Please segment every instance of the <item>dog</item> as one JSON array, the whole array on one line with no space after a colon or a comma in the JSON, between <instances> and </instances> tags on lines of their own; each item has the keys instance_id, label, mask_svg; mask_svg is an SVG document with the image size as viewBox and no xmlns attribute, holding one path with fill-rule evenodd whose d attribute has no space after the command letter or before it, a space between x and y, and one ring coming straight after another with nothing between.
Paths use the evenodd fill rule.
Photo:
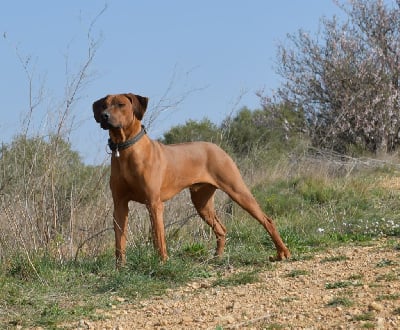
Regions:
<instances>
[{"instance_id":1,"label":"dog","mask_svg":"<svg viewBox=\"0 0 400 330\"><path fill-rule=\"evenodd\" d=\"M120 268L126 264L126 248L128 213L128 201L135 201L146 205L150 216L154 247L164 262L168 258L163 219L164 202L170 199L184 189L189 188L192 202L200 217L212 228L217 240L216 255L222 256L226 240L226 228L221 222L214 209L214 196L216 189L222 190L261 224L270 235L277 251L274 261L290 258L290 252L282 240L272 219L265 215L244 182L236 165L228 154L215 144L207 142L194 142L169 145L150 139L141 123L148 104L148 97L128 93L124 94L109 95L94 102L93 107L94 118L104 130L109 130L109 146L112 151L110 185L114 206L114 223L116 267Z\"/></svg>"}]
</instances>

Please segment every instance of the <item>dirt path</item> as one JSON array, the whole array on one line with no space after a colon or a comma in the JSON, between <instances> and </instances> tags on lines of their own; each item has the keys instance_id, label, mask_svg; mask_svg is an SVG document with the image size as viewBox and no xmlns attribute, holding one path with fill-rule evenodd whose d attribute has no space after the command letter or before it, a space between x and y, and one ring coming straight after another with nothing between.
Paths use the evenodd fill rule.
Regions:
<instances>
[{"instance_id":1,"label":"dirt path","mask_svg":"<svg viewBox=\"0 0 400 330\"><path fill-rule=\"evenodd\" d=\"M259 274L259 282L240 286L228 287L211 287L214 278L191 283L185 287L169 292L164 296L142 301L136 304L125 304L122 298L115 299L123 302L110 311L97 311L107 316L107 320L96 322L81 320L75 327L83 329L214 329L285 329L290 328L305 329L356 329L363 328L386 329L400 329L400 239L382 240L367 246L345 246L314 254L311 259L277 263L273 269Z\"/></svg>"}]
</instances>

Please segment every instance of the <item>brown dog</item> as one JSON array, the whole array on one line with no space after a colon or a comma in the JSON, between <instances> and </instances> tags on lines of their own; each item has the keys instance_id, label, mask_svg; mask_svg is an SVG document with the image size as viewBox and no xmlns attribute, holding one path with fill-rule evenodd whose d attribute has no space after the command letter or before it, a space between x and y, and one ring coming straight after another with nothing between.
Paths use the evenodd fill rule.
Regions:
<instances>
[{"instance_id":1,"label":"brown dog","mask_svg":"<svg viewBox=\"0 0 400 330\"><path fill-rule=\"evenodd\" d=\"M126 263L126 240L128 216L128 201L135 201L146 205L150 215L154 244L163 261L167 259L167 251L165 239L163 217L163 203L184 189L189 187L192 201L198 213L212 228L217 238L216 255L221 255L224 249L226 229L219 219L214 208L214 194L217 188L226 193L237 203L263 225L270 235L277 249L277 255L273 260L281 260L290 256L290 252L283 242L272 220L262 212L258 204L246 186L235 163L224 151L214 144L205 142L196 142L171 145L164 145L149 138L141 124L141 120L147 108L148 98L132 94L107 95L93 104L94 117L103 129L109 130L109 146L112 151L110 184L114 205L114 224L117 268Z\"/></svg>"}]
</instances>

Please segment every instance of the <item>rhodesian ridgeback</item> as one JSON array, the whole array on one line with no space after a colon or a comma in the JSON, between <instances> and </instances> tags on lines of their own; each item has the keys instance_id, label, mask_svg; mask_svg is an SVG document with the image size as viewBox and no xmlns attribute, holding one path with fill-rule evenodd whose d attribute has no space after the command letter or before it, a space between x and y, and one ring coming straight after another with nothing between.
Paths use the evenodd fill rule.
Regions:
<instances>
[{"instance_id":1,"label":"rhodesian ridgeback","mask_svg":"<svg viewBox=\"0 0 400 330\"><path fill-rule=\"evenodd\" d=\"M214 196L216 189L222 190L251 215L266 229L275 245L277 253L273 260L280 260L290 257L290 252L283 242L271 218L265 215L245 184L235 163L228 154L215 144L204 142L196 142L168 145L150 139L141 123L148 104L148 98L129 93L130 94L109 95L93 103L94 118L102 128L109 131L109 146L112 151L110 185L114 206L114 221L116 264L118 268L126 263L126 246L128 215L128 201L135 201L146 205L150 216L154 246L164 262L168 258L164 230L163 215L164 203L185 188L189 188L192 201L199 215L213 230L217 239L216 255L222 255L226 240L226 228L217 216L214 206Z\"/></svg>"}]
</instances>

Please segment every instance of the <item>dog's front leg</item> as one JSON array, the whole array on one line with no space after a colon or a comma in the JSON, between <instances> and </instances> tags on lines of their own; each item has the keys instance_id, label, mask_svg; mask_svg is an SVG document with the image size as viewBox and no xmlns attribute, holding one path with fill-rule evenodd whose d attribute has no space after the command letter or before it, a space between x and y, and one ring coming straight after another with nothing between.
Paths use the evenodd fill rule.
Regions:
<instances>
[{"instance_id":1,"label":"dog's front leg","mask_svg":"<svg viewBox=\"0 0 400 330\"><path fill-rule=\"evenodd\" d=\"M126 264L126 238L127 232L128 214L129 210L127 202L114 201L114 221L115 243L116 269L119 269Z\"/></svg>"},{"instance_id":2,"label":"dog's front leg","mask_svg":"<svg viewBox=\"0 0 400 330\"><path fill-rule=\"evenodd\" d=\"M154 246L163 261L166 261L168 257L167 253L165 237L165 232L163 218L164 204L159 200L157 201L148 203L147 206L149 212L152 228L152 233Z\"/></svg>"}]
</instances>

